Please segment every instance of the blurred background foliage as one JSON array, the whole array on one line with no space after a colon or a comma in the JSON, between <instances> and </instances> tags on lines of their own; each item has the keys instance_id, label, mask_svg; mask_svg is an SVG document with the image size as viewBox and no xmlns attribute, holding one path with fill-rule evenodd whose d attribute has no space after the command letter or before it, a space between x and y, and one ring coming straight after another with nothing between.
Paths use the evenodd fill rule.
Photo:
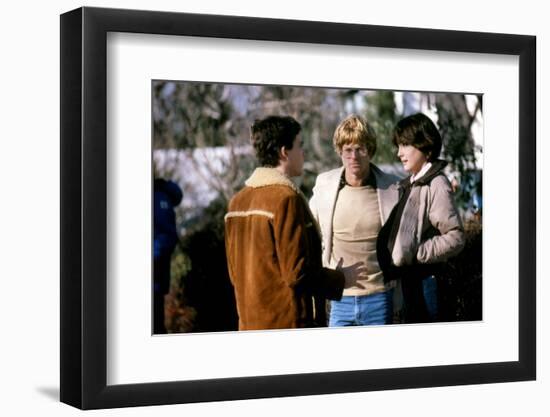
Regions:
<instances>
[{"instance_id":1,"label":"blurred background foliage","mask_svg":"<svg viewBox=\"0 0 550 417\"><path fill-rule=\"evenodd\" d=\"M180 242L172 258L172 289L167 298L167 327L170 332L233 330L237 328L237 317L232 289L227 273L223 240L224 216L229 200L244 184L256 165L249 139L249 129L254 120L271 115L290 115L301 123L305 152L304 175L297 181L305 195L310 198L316 176L322 172L340 166L340 159L332 145L333 132L340 121L352 113L366 117L377 133L377 151L372 161L387 171L405 177L391 141L393 128L398 120L416 112L423 112L435 122L443 137L442 157L449 162L448 176L456 186L456 200L468 228L469 242L480 242L468 253L472 262L452 261L442 281L441 301L445 306L444 321L481 319L481 216L482 140L483 124L481 95L403 92L376 90L317 88L289 86L263 86L190 82L154 81L152 85L153 149L154 176L176 181L183 190L184 198L176 213Z\"/></svg>"}]
</instances>

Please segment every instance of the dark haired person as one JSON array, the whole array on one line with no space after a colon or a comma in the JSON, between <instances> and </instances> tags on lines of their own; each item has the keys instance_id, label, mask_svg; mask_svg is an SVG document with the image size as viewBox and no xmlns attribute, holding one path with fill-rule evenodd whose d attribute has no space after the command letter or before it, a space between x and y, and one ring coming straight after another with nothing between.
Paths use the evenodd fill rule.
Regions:
<instances>
[{"instance_id":1,"label":"dark haired person","mask_svg":"<svg viewBox=\"0 0 550 417\"><path fill-rule=\"evenodd\" d=\"M341 269L344 273L346 282L342 300L331 302L329 326L380 325L392 323L393 319L395 281L385 281L377 260L376 245L378 233L398 200L399 193L397 185L398 178L383 172L370 162L376 151L376 135L369 123L357 115L351 115L341 122L335 131L333 138L334 148L341 158L343 166L322 174L317 177L310 203L311 210L319 223L323 239L323 264L328 267Z\"/></svg>"},{"instance_id":2,"label":"dark haired person","mask_svg":"<svg viewBox=\"0 0 550 417\"><path fill-rule=\"evenodd\" d=\"M300 135L301 125L291 117L270 116L262 120L256 120L251 129L251 138L255 152L261 166L255 170L242 189L231 199L225 219L225 240L229 274L234 287L239 318L239 330L283 329L322 326L327 324L324 308L325 297L340 299L345 279L340 272L321 268L321 244L316 224L309 210L306 199L291 179L302 174L304 157Z\"/></svg>"},{"instance_id":3,"label":"dark haired person","mask_svg":"<svg viewBox=\"0 0 550 417\"><path fill-rule=\"evenodd\" d=\"M464 246L465 240L463 225L455 204L451 185L443 171L447 163L438 158L442 147L442 141L439 131L431 120L423 114L419 113L405 118L398 122L394 130L393 143L398 149L397 154L401 161L405 170L411 175L400 182L402 193L399 201L379 235L378 246L379 261L387 279L400 279L404 303L404 322L428 322L437 320L437 305L436 282L433 275L437 273L438 265L460 252Z\"/></svg>"}]
</instances>

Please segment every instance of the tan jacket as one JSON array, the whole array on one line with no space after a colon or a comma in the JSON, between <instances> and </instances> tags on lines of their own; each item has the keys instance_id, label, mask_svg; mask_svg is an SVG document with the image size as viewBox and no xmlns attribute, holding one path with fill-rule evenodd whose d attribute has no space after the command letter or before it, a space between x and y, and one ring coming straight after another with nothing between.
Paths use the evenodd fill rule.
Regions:
<instances>
[{"instance_id":1,"label":"tan jacket","mask_svg":"<svg viewBox=\"0 0 550 417\"><path fill-rule=\"evenodd\" d=\"M229 273L235 290L240 330L297 328L326 325L324 297L340 300L344 284L342 273L321 268L321 243L318 230L303 195L291 180L272 168L257 168L246 182L246 187L234 196L229 205L229 210L225 217L225 239Z\"/></svg>"},{"instance_id":2,"label":"tan jacket","mask_svg":"<svg viewBox=\"0 0 550 417\"><path fill-rule=\"evenodd\" d=\"M398 267L416 264L431 264L444 262L449 258L456 255L463 249L465 242L464 230L460 216L454 202L453 193L448 179L443 175L438 175L438 170L434 174L421 178L412 188L402 214L392 253L393 264Z\"/></svg>"}]
</instances>

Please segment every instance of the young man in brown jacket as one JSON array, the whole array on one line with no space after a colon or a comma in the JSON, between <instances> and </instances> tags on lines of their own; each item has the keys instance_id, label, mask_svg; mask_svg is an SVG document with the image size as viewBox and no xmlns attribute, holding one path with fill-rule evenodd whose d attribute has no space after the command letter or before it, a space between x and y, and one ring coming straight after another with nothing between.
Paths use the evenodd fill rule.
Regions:
<instances>
[{"instance_id":1,"label":"young man in brown jacket","mask_svg":"<svg viewBox=\"0 0 550 417\"><path fill-rule=\"evenodd\" d=\"M304 157L300 135L301 125L291 117L270 116L262 120L257 120L251 128L251 139L260 165L245 183L245 187L232 198L225 219L225 240L229 272L235 291L239 321L239 330L281 329L326 326L325 298L340 300L344 285L344 277L340 272L323 268L321 260L321 242L318 229L309 209L306 198L290 178L302 175Z\"/></svg>"}]
</instances>

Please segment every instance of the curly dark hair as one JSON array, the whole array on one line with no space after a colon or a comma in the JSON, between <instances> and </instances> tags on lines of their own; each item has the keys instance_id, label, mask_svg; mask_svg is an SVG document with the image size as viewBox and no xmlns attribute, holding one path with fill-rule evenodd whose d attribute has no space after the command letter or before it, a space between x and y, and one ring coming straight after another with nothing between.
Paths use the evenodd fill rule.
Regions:
<instances>
[{"instance_id":1,"label":"curly dark hair","mask_svg":"<svg viewBox=\"0 0 550 417\"><path fill-rule=\"evenodd\" d=\"M257 157L261 166L268 167L276 167L279 163L279 154L280 148L284 146L288 150L292 149L294 140L301 130L301 125L293 118L289 116L270 116L260 120L255 120L251 128L251 140Z\"/></svg>"},{"instance_id":2,"label":"curly dark hair","mask_svg":"<svg viewBox=\"0 0 550 417\"><path fill-rule=\"evenodd\" d=\"M400 145L412 145L426 155L429 161L434 161L439 157L442 146L442 138L436 126L427 116L422 113L417 113L400 120L395 127L392 142L397 147Z\"/></svg>"}]
</instances>

